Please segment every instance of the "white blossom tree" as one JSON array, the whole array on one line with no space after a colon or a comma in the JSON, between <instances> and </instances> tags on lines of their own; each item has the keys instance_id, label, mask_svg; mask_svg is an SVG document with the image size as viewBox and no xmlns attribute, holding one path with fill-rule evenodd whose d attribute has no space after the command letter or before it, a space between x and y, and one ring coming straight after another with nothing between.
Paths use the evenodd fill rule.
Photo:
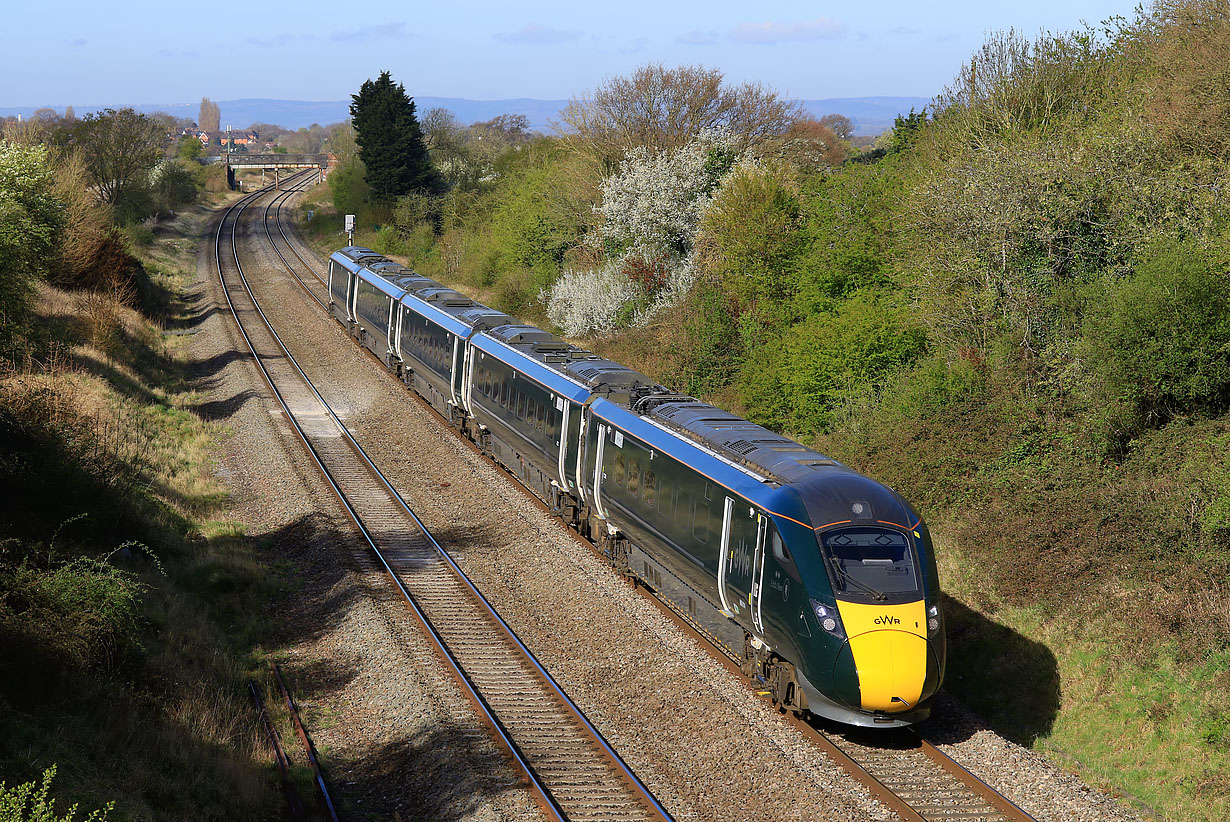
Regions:
<instances>
[{"instance_id":1,"label":"white blossom tree","mask_svg":"<svg viewBox=\"0 0 1230 822\"><path fill-rule=\"evenodd\" d=\"M736 143L726 132L706 132L681 148L656 151L639 145L626 153L618 170L601 183L602 201L594 210L603 217L594 238L611 257L596 271L569 271L544 295L549 317L571 335L613 329L621 319L642 326L679 301L697 278L692 259L693 239L714 190L738 158Z\"/></svg>"}]
</instances>

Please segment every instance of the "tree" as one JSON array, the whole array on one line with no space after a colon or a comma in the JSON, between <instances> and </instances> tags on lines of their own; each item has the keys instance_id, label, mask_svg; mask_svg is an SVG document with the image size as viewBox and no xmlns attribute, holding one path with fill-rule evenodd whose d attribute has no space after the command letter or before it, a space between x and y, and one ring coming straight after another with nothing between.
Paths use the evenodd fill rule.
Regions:
<instances>
[{"instance_id":1,"label":"tree","mask_svg":"<svg viewBox=\"0 0 1230 822\"><path fill-rule=\"evenodd\" d=\"M814 172L822 168L839 166L847 157L847 147L839 135L823 122L823 118L819 121L808 119L800 119L793 124L781 138L776 147L776 154L807 172Z\"/></svg>"},{"instance_id":2,"label":"tree","mask_svg":"<svg viewBox=\"0 0 1230 822\"><path fill-rule=\"evenodd\" d=\"M191 170L175 160L167 159L158 164L150 174L150 187L158 207L161 211L172 212L176 209L190 204L196 200L200 189L196 178Z\"/></svg>"},{"instance_id":3,"label":"tree","mask_svg":"<svg viewBox=\"0 0 1230 822\"><path fill-rule=\"evenodd\" d=\"M201 130L209 132L217 132L220 128L220 109L217 103L210 100L209 98L203 97L200 106L198 120L198 126Z\"/></svg>"},{"instance_id":4,"label":"tree","mask_svg":"<svg viewBox=\"0 0 1230 822\"><path fill-rule=\"evenodd\" d=\"M829 129L840 138L846 140L850 139L853 133L853 124L850 118L844 115L835 113L828 113L819 118L818 122Z\"/></svg>"},{"instance_id":5,"label":"tree","mask_svg":"<svg viewBox=\"0 0 1230 822\"><path fill-rule=\"evenodd\" d=\"M34 278L47 274L49 261L54 259L59 237L64 226L64 207L51 193L54 183L45 146L28 146L0 140L0 313L11 318L23 310Z\"/></svg>"},{"instance_id":6,"label":"tree","mask_svg":"<svg viewBox=\"0 0 1230 822\"><path fill-rule=\"evenodd\" d=\"M374 201L387 203L399 196L417 191L437 191L442 187L440 177L432 165L415 112L415 103L406 93L403 84L393 82L388 71L380 73L378 80L364 82L358 94L352 96L350 111L359 148L359 156L366 169L366 178Z\"/></svg>"},{"instance_id":7,"label":"tree","mask_svg":"<svg viewBox=\"0 0 1230 822\"><path fill-rule=\"evenodd\" d=\"M101 113L88 115L71 128L70 139L86 160L90 177L102 200L122 208L125 200L142 188L147 174L161 158L166 135L158 123L151 118L130 108L118 110L107 109Z\"/></svg>"},{"instance_id":8,"label":"tree","mask_svg":"<svg viewBox=\"0 0 1230 822\"><path fill-rule=\"evenodd\" d=\"M654 150L672 150L684 147L704 131L719 130L730 132L740 153L784 133L794 121L803 116L801 106L758 84L725 85L722 71L689 65L667 70L662 64L652 63L637 69L631 76L612 78L596 89L590 98L572 98L560 115L567 132L564 140L608 168L618 162L628 150L641 145Z\"/></svg>"},{"instance_id":9,"label":"tree","mask_svg":"<svg viewBox=\"0 0 1230 822\"><path fill-rule=\"evenodd\" d=\"M71 122L76 120L76 117L73 105L67 105L65 111L63 118L65 122Z\"/></svg>"},{"instance_id":10,"label":"tree","mask_svg":"<svg viewBox=\"0 0 1230 822\"><path fill-rule=\"evenodd\" d=\"M190 134L179 136L177 143L176 150L176 155L180 158L186 160L194 160L204 155L204 148L198 139Z\"/></svg>"}]
</instances>

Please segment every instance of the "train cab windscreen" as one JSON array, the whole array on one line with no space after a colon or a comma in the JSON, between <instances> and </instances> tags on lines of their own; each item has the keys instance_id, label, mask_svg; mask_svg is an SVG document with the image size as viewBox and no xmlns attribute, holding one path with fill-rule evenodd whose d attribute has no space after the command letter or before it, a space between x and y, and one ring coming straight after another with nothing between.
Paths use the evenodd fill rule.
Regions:
<instances>
[{"instance_id":1,"label":"train cab windscreen","mask_svg":"<svg viewBox=\"0 0 1230 822\"><path fill-rule=\"evenodd\" d=\"M919 581L914 555L905 534L898 531L871 527L862 529L856 527L827 532L819 538L821 549L838 593L859 599L876 601L901 600L902 596L919 592Z\"/></svg>"}]
</instances>

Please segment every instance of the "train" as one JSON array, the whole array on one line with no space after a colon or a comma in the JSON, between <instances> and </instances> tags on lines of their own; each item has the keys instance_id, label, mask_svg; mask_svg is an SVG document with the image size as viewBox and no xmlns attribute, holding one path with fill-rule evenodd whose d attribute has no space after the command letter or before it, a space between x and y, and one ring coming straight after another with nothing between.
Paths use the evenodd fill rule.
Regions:
<instances>
[{"instance_id":1,"label":"train","mask_svg":"<svg viewBox=\"0 0 1230 822\"><path fill-rule=\"evenodd\" d=\"M708 640L740 662L741 670L782 710L861 727L901 727L926 718L945 674L946 646L941 595L931 537L923 520L897 492L791 439L690 396L675 393L649 377L479 303L368 248L347 246L330 255L327 284L330 313L358 343L578 533L589 539L621 575L647 588Z\"/></svg>"}]
</instances>

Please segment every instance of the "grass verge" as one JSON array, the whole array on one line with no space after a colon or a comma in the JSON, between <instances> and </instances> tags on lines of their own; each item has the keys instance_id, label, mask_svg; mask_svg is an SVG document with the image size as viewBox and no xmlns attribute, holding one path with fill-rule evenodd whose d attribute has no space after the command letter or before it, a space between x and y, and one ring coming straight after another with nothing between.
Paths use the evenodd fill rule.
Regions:
<instances>
[{"instance_id":1,"label":"grass verge","mask_svg":"<svg viewBox=\"0 0 1230 822\"><path fill-rule=\"evenodd\" d=\"M0 545L0 645L6 649L0 668L0 779L11 785L37 781L53 765L59 771L51 790L66 805L100 807L113 800L111 819L213 819L278 818L283 804L246 689L249 676L263 677L268 602L286 585L287 570L228 517L226 489L214 474L211 453L222 429L194 413L202 398L195 393L181 329L193 328L200 311L184 298L212 213L199 207L160 227L138 254L144 266L139 297L128 289L70 292L42 286L35 320L13 337L0 378Z\"/></svg>"}]
</instances>

